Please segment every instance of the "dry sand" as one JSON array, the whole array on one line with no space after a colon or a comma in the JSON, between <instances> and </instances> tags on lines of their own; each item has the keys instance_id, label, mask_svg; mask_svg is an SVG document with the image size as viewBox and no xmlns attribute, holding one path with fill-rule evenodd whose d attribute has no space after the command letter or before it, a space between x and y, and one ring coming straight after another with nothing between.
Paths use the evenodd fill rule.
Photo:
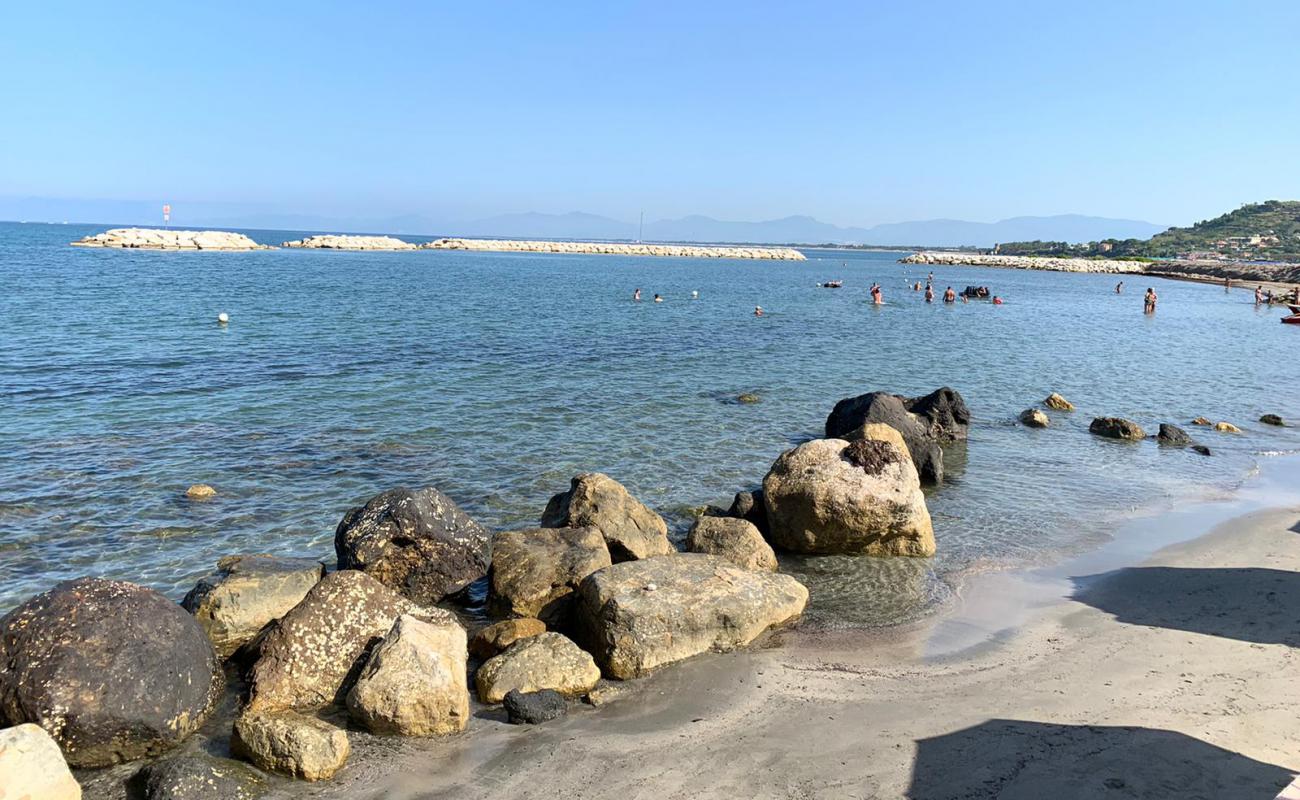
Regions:
<instances>
[{"instance_id":1,"label":"dry sand","mask_svg":"<svg viewBox=\"0 0 1300 800\"><path fill-rule=\"evenodd\" d=\"M329 786L314 787L310 796L358 798L616 798L620 800L679 798L1048 798L1272 798L1300 769L1300 507L1262 510L1219 524L1207 536L1160 550L1139 566L1114 569L1136 545L1156 549L1161 531L1187 523L1210 529L1216 512L1195 509L1138 523L1139 539L1040 574L986 576L965 587L956 609L940 621L882 635L785 632L766 649L694 659L635 684L635 692L598 709L577 705L568 717L536 728L507 726L496 712L482 712L466 733L445 741L395 745L383 763L357 759Z\"/></svg>"}]
</instances>

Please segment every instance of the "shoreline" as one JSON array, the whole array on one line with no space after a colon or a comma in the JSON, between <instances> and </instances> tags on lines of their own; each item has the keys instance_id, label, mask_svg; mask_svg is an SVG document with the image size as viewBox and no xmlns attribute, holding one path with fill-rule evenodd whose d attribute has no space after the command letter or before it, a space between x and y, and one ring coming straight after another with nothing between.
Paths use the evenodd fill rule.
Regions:
<instances>
[{"instance_id":1,"label":"shoreline","mask_svg":"<svg viewBox=\"0 0 1300 800\"><path fill-rule=\"evenodd\" d=\"M1300 770L1300 741L1290 732L1300 687L1287 678L1299 662L1300 630L1293 611L1300 589L1289 577L1300 573L1300 493L1294 489L1300 456L1271 460L1227 500L1209 500L1129 519L1106 546L1051 567L974 575L962 584L953 607L927 620L890 629L776 632L763 647L682 662L636 683L624 698L598 710L578 706L565 718L531 731L505 724L498 713L480 709L476 727L447 741L378 743L390 757L383 761L358 759L330 785L311 790L317 797L418 798L453 792L466 797L637 796L640 786L657 785L660 796L989 797L1013 789L1028 796L1086 797L1110 787L1180 787L1194 796L1224 796L1250 785L1248 796L1272 797ZM272 797L299 798L303 788L285 785ZM1212 761L1205 770L1188 759Z\"/></svg>"}]
</instances>

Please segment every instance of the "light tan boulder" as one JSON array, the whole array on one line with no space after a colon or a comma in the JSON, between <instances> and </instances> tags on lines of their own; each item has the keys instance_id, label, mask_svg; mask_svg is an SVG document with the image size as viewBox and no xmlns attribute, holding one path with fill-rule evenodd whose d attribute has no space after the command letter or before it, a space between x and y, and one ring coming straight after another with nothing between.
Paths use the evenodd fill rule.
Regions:
<instances>
[{"instance_id":1,"label":"light tan boulder","mask_svg":"<svg viewBox=\"0 0 1300 800\"><path fill-rule=\"evenodd\" d=\"M324 565L319 561L263 555L239 555L219 559L215 572L200 580L182 601L182 606L193 614L210 638L218 654L226 658L246 642L254 638L265 625L281 617L297 605L324 575Z\"/></svg>"},{"instance_id":2,"label":"light tan boulder","mask_svg":"<svg viewBox=\"0 0 1300 800\"><path fill-rule=\"evenodd\" d=\"M350 744L345 731L317 718L291 712L268 714L246 712L236 719L231 740L231 752L264 770L310 781L330 779L344 765L350 753Z\"/></svg>"},{"instance_id":3,"label":"light tan boulder","mask_svg":"<svg viewBox=\"0 0 1300 800\"><path fill-rule=\"evenodd\" d=\"M0 730L0 798L13 798L17 800L79 800L82 795L81 788L71 773L58 745L48 733L37 724L27 723Z\"/></svg>"},{"instance_id":4,"label":"light tan boulder","mask_svg":"<svg viewBox=\"0 0 1300 800\"><path fill-rule=\"evenodd\" d=\"M747 645L769 628L786 624L801 616L808 599L808 589L788 575L742 569L719 556L687 553L618 564L589 575L580 588L578 615L583 640L591 647L604 673L612 678L625 679L642 675L660 666L710 651L722 652Z\"/></svg>"},{"instance_id":5,"label":"light tan boulder","mask_svg":"<svg viewBox=\"0 0 1300 800\"><path fill-rule=\"evenodd\" d=\"M1043 404L1050 409L1060 411L1074 411L1076 406L1059 394L1054 392L1044 399Z\"/></svg>"},{"instance_id":6,"label":"light tan boulder","mask_svg":"<svg viewBox=\"0 0 1300 800\"><path fill-rule=\"evenodd\" d=\"M465 630L456 620L433 624L403 615L372 653L347 697L347 705L352 719L374 733L410 736L432 736L462 731L469 720L469 698L467 682L467 642Z\"/></svg>"},{"instance_id":7,"label":"light tan boulder","mask_svg":"<svg viewBox=\"0 0 1300 800\"><path fill-rule=\"evenodd\" d=\"M1240 433L1241 429L1233 424L1225 421L1221 421L1214 424L1213 429L1218 432L1233 433Z\"/></svg>"},{"instance_id":8,"label":"light tan boulder","mask_svg":"<svg viewBox=\"0 0 1300 800\"><path fill-rule=\"evenodd\" d=\"M509 691L514 690L524 693L550 689L569 697L579 697L587 693L600 679L601 673L591 655L580 648L572 641L559 633L547 632L515 642L503 652L484 663L476 673L476 689L481 702L492 704L501 702Z\"/></svg>"},{"instance_id":9,"label":"light tan boulder","mask_svg":"<svg viewBox=\"0 0 1300 800\"><path fill-rule=\"evenodd\" d=\"M594 527L575 528L540 528L497 533L493 540L490 579L489 607L497 615L539 618L552 627L565 623L570 615L573 593L582 579L596 570L611 565L610 554L600 530Z\"/></svg>"},{"instance_id":10,"label":"light tan boulder","mask_svg":"<svg viewBox=\"0 0 1300 800\"><path fill-rule=\"evenodd\" d=\"M1210 426L1213 424L1211 420L1203 416L1198 416L1190 422L1194 425L1205 426Z\"/></svg>"},{"instance_id":11,"label":"light tan boulder","mask_svg":"<svg viewBox=\"0 0 1300 800\"><path fill-rule=\"evenodd\" d=\"M217 493L215 489L211 486L206 484L195 484L188 487L185 494L188 499L195 500L206 500L214 497Z\"/></svg>"},{"instance_id":12,"label":"light tan boulder","mask_svg":"<svg viewBox=\"0 0 1300 800\"><path fill-rule=\"evenodd\" d=\"M850 442L838 438L809 441L779 456L762 483L771 542L793 552L827 554L862 554L878 556L932 556L936 550L932 524L916 469L907 451L882 433L880 439L865 438Z\"/></svg>"},{"instance_id":13,"label":"light tan boulder","mask_svg":"<svg viewBox=\"0 0 1300 800\"><path fill-rule=\"evenodd\" d=\"M488 626L478 631L470 640L468 647L470 655L479 659L486 660L502 652L516 641L546 632L547 628L545 623L536 618L515 618L501 621Z\"/></svg>"},{"instance_id":14,"label":"light tan boulder","mask_svg":"<svg viewBox=\"0 0 1300 800\"><path fill-rule=\"evenodd\" d=\"M744 569L775 571L778 565L775 553L754 524L742 519L727 517L702 516L697 519L688 533L686 547L689 552L717 555Z\"/></svg>"},{"instance_id":15,"label":"light tan boulder","mask_svg":"<svg viewBox=\"0 0 1300 800\"><path fill-rule=\"evenodd\" d=\"M670 553L674 550L667 536L667 525L660 516L630 495L626 488L608 476L600 473L582 473L572 479L570 489L551 498L542 516L541 525L548 528L579 527L591 526L599 530L607 543L611 559L615 562L646 558Z\"/></svg>"},{"instance_id":16,"label":"light tan boulder","mask_svg":"<svg viewBox=\"0 0 1300 800\"><path fill-rule=\"evenodd\" d=\"M1049 427L1050 423L1049 417L1041 410L1035 408L1031 408L1023 411L1019 416L1019 421L1027 427L1040 429Z\"/></svg>"}]
</instances>

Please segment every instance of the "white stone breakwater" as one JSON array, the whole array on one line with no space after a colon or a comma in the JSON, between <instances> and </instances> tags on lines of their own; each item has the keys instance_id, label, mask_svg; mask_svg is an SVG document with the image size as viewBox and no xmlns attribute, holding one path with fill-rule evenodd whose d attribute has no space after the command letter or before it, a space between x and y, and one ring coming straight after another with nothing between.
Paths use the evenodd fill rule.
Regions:
<instances>
[{"instance_id":1,"label":"white stone breakwater","mask_svg":"<svg viewBox=\"0 0 1300 800\"><path fill-rule=\"evenodd\" d=\"M241 251L271 249L242 234L223 231L195 231L163 229L121 228L86 237L70 244L74 246L87 247L164 250L200 250Z\"/></svg>"},{"instance_id":2,"label":"white stone breakwater","mask_svg":"<svg viewBox=\"0 0 1300 800\"><path fill-rule=\"evenodd\" d=\"M711 258L758 259L799 261L806 260L804 255L794 248L774 247L705 246L664 244L517 240L443 238L421 245L427 249L439 249L508 252L547 252L552 253Z\"/></svg>"},{"instance_id":3,"label":"white stone breakwater","mask_svg":"<svg viewBox=\"0 0 1300 800\"><path fill-rule=\"evenodd\" d=\"M919 252L899 260L905 264L932 265L961 265L1036 270L1094 273L1141 273L1146 271L1143 262L1071 258L1037 257L981 254L958 252Z\"/></svg>"},{"instance_id":4,"label":"white stone breakwater","mask_svg":"<svg viewBox=\"0 0 1300 800\"><path fill-rule=\"evenodd\" d=\"M389 236L343 235L314 235L298 240L284 242L282 247L291 248L352 250L417 250L417 245Z\"/></svg>"}]
</instances>

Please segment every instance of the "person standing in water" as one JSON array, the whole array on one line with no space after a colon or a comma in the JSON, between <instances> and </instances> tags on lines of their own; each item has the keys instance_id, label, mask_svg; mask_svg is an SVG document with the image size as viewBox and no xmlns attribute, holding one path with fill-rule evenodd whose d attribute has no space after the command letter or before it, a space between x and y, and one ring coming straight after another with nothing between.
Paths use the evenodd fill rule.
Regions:
<instances>
[{"instance_id":1,"label":"person standing in water","mask_svg":"<svg viewBox=\"0 0 1300 800\"><path fill-rule=\"evenodd\" d=\"M756 306L754 312L754 316L761 317L765 314L761 306Z\"/></svg>"},{"instance_id":2,"label":"person standing in water","mask_svg":"<svg viewBox=\"0 0 1300 800\"><path fill-rule=\"evenodd\" d=\"M951 304L956 302L956 294L953 288L950 285L945 291L943 298L943 302L947 304Z\"/></svg>"},{"instance_id":3,"label":"person standing in water","mask_svg":"<svg viewBox=\"0 0 1300 800\"><path fill-rule=\"evenodd\" d=\"M874 283L870 289L870 293L874 304L879 305L883 304L883 293L879 283Z\"/></svg>"},{"instance_id":4,"label":"person standing in water","mask_svg":"<svg viewBox=\"0 0 1300 800\"><path fill-rule=\"evenodd\" d=\"M1116 294L1121 294L1124 286L1124 281L1121 280L1116 286L1114 290Z\"/></svg>"},{"instance_id":5,"label":"person standing in water","mask_svg":"<svg viewBox=\"0 0 1300 800\"><path fill-rule=\"evenodd\" d=\"M633 300L639 302L641 299L641 288L636 288L633 296Z\"/></svg>"},{"instance_id":6,"label":"person standing in water","mask_svg":"<svg viewBox=\"0 0 1300 800\"><path fill-rule=\"evenodd\" d=\"M1262 286L1257 286L1254 292L1254 303L1256 306L1260 305L1263 301L1263 295Z\"/></svg>"},{"instance_id":7,"label":"person standing in water","mask_svg":"<svg viewBox=\"0 0 1300 800\"><path fill-rule=\"evenodd\" d=\"M925 302L932 303L934 298L934 294L933 289L931 285L927 285L925 292Z\"/></svg>"},{"instance_id":8,"label":"person standing in water","mask_svg":"<svg viewBox=\"0 0 1300 800\"><path fill-rule=\"evenodd\" d=\"M1145 295L1144 313L1149 314L1155 313L1158 297L1153 288L1148 288Z\"/></svg>"}]
</instances>

